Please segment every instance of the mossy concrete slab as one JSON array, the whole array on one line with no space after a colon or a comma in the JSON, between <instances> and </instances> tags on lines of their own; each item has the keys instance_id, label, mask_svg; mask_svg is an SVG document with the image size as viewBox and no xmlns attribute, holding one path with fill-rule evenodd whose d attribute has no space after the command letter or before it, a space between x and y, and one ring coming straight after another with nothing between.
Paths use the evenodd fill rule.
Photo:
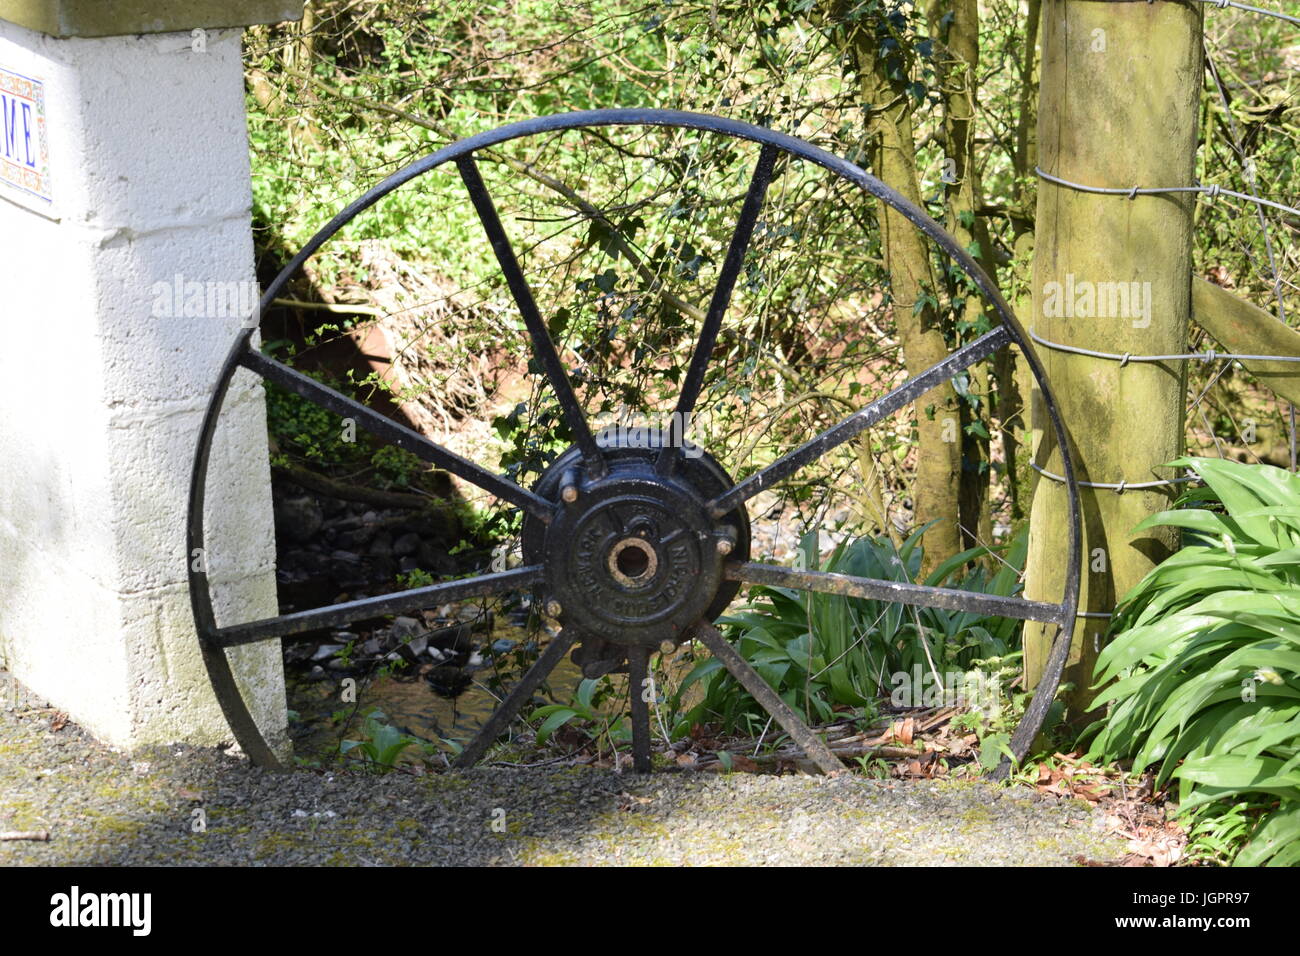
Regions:
<instances>
[{"instance_id":1,"label":"mossy concrete slab","mask_svg":"<svg viewBox=\"0 0 1300 956\"><path fill-rule=\"evenodd\" d=\"M190 0L186 2L165 2L154 0L0 0L0 19L57 37L94 37L188 31L197 28L233 27L302 19L303 3L290 0Z\"/></svg>"},{"instance_id":2,"label":"mossy concrete slab","mask_svg":"<svg viewBox=\"0 0 1300 956\"><path fill-rule=\"evenodd\" d=\"M0 698L14 708L0 711L0 830L49 830L50 842L0 842L0 865L160 865L1074 865L1081 859L1112 862L1125 856L1124 839L1107 832L1103 814L1078 801L1063 801L1023 788L1001 788L982 783L877 781L851 773L834 778L664 771L645 776L575 767L520 769L487 767L464 773L366 775L312 771L270 773L215 749L172 747L128 758L98 745L72 724L61 726L31 698L14 698L0 671Z\"/></svg>"}]
</instances>

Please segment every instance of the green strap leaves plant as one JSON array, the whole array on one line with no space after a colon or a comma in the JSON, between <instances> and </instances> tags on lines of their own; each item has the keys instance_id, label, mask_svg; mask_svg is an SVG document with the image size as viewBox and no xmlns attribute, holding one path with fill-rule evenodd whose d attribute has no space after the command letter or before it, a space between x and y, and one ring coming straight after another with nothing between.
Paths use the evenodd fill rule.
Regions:
<instances>
[{"instance_id":1,"label":"green strap leaves plant","mask_svg":"<svg viewBox=\"0 0 1300 956\"><path fill-rule=\"evenodd\" d=\"M1189 817L1192 840L1203 840L1212 853L1245 865L1294 865L1300 858L1300 606L1300 476L1269 466L1208 459L1180 459L1171 466L1192 468L1207 486L1187 492L1179 502L1183 508L1154 515L1135 530L1164 524L1188 529L1191 538L1179 552L1151 571L1124 599L1114 618L1112 642L1101 653L1096 670L1101 703L1110 705L1108 716L1088 730L1095 735L1090 756L1108 760L1131 759L1136 767L1156 767L1157 786L1175 781L1180 812Z\"/></svg>"}]
</instances>

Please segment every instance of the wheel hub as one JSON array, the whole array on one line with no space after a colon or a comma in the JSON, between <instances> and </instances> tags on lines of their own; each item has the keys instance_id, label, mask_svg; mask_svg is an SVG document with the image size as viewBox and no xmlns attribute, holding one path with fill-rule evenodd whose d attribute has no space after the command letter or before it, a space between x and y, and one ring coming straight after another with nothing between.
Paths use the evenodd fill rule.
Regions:
<instances>
[{"instance_id":1,"label":"wheel hub","mask_svg":"<svg viewBox=\"0 0 1300 956\"><path fill-rule=\"evenodd\" d=\"M623 649L635 645L657 647L665 641L678 642L686 629L701 619L714 620L733 598L739 586L723 579L723 563L728 557L748 558L749 530L743 508L716 520L710 517L704 504L733 484L716 460L694 448L691 458L680 458L672 476L659 475L654 468L659 449L613 444L604 448L609 474L597 480L585 477L578 449L570 449L545 471L534 490L559 505L550 525L526 517L523 536L525 562L543 564L546 570L542 606L589 644L606 643Z\"/></svg>"}]
</instances>

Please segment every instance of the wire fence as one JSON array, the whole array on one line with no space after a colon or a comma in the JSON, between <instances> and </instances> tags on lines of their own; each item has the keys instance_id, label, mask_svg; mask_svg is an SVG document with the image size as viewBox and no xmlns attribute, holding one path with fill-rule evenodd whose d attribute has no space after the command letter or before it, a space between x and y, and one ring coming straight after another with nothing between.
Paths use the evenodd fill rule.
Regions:
<instances>
[{"instance_id":1,"label":"wire fence","mask_svg":"<svg viewBox=\"0 0 1300 956\"><path fill-rule=\"evenodd\" d=\"M1289 22L1300 26L1300 18L1277 11L1236 2L1236 0L1197 0L1195 1L1221 9L1232 8Z\"/></svg>"},{"instance_id":2,"label":"wire fence","mask_svg":"<svg viewBox=\"0 0 1300 956\"><path fill-rule=\"evenodd\" d=\"M1289 327L1281 274L1265 209L1300 218L1300 208L1259 195L1254 166L1244 146L1228 93L1213 58L1206 52L1207 69L1221 101L1234 152L1240 160L1242 177L1249 192L1234 190L1219 184L1196 183L1182 186L1148 186L1140 184L1120 187L1100 186L1077 182L1035 167L1039 179L1061 187L1090 194L1118 196L1131 200L1143 195L1196 194L1211 202L1222 196L1254 205L1272 276L1272 289L1279 322ZM1211 348L1204 351L1148 355L1105 352L1053 341L1041 336L1031 327L1027 333L1037 345L1058 352L1118 362L1121 368L1133 363L1162 363L1179 361L1224 362L1189 409L1189 417L1234 361L1300 363L1300 355L1275 355L1220 352ZM1170 486L1196 480L1195 475L1167 480L1078 482L1080 487L1111 490L1121 495L1126 491ZM1228 0L1196 0L1219 9L1232 8L1300 25L1300 18L1276 11ZM1297 428L1295 405L1289 403L1288 414L1289 463L1292 471L1297 471ZM1032 462L1033 469L1048 480L1065 481L1062 477L1046 471ZM1218 439L1210 428L1210 437L1218 447Z\"/></svg>"},{"instance_id":3,"label":"wire fence","mask_svg":"<svg viewBox=\"0 0 1300 956\"><path fill-rule=\"evenodd\" d=\"M1300 217L1300 209L1260 195L1254 166L1244 145L1227 90L1213 59L1207 50L1206 67L1221 101L1233 151L1240 161L1240 172L1248 192L1234 190L1218 184L1196 183L1184 186L1148 186L1104 187L1076 182L1035 167L1035 171L1042 180L1064 188L1091 194L1121 196L1131 201L1142 195L1179 194L1196 194L1211 202L1222 196L1254 205L1272 277L1272 290L1279 322L1289 327L1282 277L1265 209L1271 209L1289 216ZM1300 355L1275 355L1220 352L1211 348L1204 351L1149 355L1106 352L1052 341L1040 335L1031 326L1027 333L1037 346L1059 352L1118 362L1121 368L1133 363L1164 363L1180 361L1224 362L1194 402L1189 412L1195 409L1235 361L1300 363ZM1121 495L1128 491L1174 487L1201 481L1193 472L1176 477L1142 481L1077 481L1078 487L1100 490L1109 490ZM1229 0L1195 0L1219 9L1231 8L1300 25L1300 17ZM1297 471L1297 428L1295 404L1290 404L1288 414L1290 470ZM1063 484L1066 479L1030 461L1032 469L1046 479ZM1081 619L1111 619L1114 612L1080 611L1075 616ZM1210 428L1210 437L1218 446L1218 438Z\"/></svg>"}]
</instances>

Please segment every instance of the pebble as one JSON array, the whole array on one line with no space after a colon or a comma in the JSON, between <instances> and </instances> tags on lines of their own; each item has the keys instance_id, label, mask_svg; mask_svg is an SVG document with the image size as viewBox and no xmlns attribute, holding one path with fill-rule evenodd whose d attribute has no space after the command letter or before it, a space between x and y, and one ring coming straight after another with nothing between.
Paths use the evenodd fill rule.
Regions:
<instances>
[{"instance_id":1,"label":"pebble","mask_svg":"<svg viewBox=\"0 0 1300 956\"><path fill-rule=\"evenodd\" d=\"M232 750L172 746L127 757L98 744L72 723L53 733L47 718L15 716L20 710L0 713L0 734L7 752L0 764L0 829L49 829L49 843L0 842L0 866L49 865L437 865L967 865L1073 865L1077 858L1116 862L1126 854L1124 840L1105 831L1104 815L1077 801L1043 800L1034 790L955 781L875 781L850 772L835 778L661 771L648 776L579 767L508 768L487 766L460 773L392 774L272 772L252 767ZM188 828L194 793L201 793L208 830L195 834ZM491 829L503 812L506 832ZM7 675L0 671L0 690L7 692ZM36 773L37 767L69 771Z\"/></svg>"}]
</instances>

